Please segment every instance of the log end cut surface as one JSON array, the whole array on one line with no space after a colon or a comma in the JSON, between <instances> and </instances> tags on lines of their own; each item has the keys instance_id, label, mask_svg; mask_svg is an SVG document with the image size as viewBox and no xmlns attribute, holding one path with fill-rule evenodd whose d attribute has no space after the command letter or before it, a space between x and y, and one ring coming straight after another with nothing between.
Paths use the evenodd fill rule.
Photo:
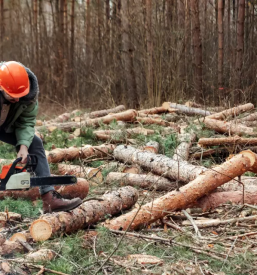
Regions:
<instances>
[{"instance_id":1,"label":"log end cut surface","mask_svg":"<svg viewBox=\"0 0 257 275\"><path fill-rule=\"evenodd\" d=\"M33 222L30 227L30 233L33 239L37 241L44 241L50 238L52 234L52 229L50 225L47 221L40 219Z\"/></svg>"}]
</instances>

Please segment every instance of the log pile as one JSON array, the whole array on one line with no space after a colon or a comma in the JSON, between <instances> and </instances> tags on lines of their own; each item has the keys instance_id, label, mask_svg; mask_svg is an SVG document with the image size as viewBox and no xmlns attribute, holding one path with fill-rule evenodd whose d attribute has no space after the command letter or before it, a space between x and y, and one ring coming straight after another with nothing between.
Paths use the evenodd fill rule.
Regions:
<instances>
[{"instance_id":1,"label":"log pile","mask_svg":"<svg viewBox=\"0 0 257 275\"><path fill-rule=\"evenodd\" d=\"M77 110L71 113L65 113L48 122L37 122L39 134L41 130L46 128L50 131L57 129L70 132L77 130L73 137L83 139L83 133L92 128L92 139L96 145L86 144L56 148L46 152L47 160L55 166L55 173L62 175L75 175L79 177L77 184L70 186L60 186L55 189L65 198L79 197L84 200L83 204L68 212L46 214L31 222L27 229L19 229L11 236L6 233L8 226L13 225L14 217L10 211L0 218L0 228L4 228L0 236L0 255L9 255L17 252L22 253L28 250L27 241L30 245L59 236L64 236L100 223L110 230L134 230L154 224L163 224L184 233L184 229L167 220L172 213L183 213L184 209L199 209L203 212L215 209L226 204L255 204L257 197L257 156L254 152L257 145L256 130L252 125L257 116L253 112L254 106L250 103L214 113L213 109L190 102L183 105L164 101L163 106L139 110L126 110L123 105L110 109L98 111L76 116ZM22 198L34 201L40 197L38 187L31 190L0 192L0 200L10 197L14 199ZM205 222L184 222L181 226L193 226L206 227L235 222L232 220L219 218ZM36 259L51 260L55 254L50 250L31 251L24 259ZM219 163L208 165L202 162L203 158L210 160L216 153L220 158ZM207 137L201 136L201 131L208 130L212 133ZM169 157L164 152L173 146L173 154ZM118 164L110 168L109 164L113 161ZM22 219L15 219L15 223L20 223ZM247 220L256 220L254 215ZM92 194L103 195L95 198ZM108 143L100 144L100 140Z\"/></svg>"}]
</instances>

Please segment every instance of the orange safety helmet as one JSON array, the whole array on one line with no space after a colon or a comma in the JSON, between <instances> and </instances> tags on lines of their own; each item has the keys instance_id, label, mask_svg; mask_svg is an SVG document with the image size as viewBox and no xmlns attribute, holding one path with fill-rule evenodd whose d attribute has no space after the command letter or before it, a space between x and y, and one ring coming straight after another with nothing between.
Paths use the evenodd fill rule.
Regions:
<instances>
[{"instance_id":1,"label":"orange safety helmet","mask_svg":"<svg viewBox=\"0 0 257 275\"><path fill-rule=\"evenodd\" d=\"M8 61L10 62L6 62L0 63L0 87L9 95L14 98L19 98L24 96L28 94L30 89L29 78L25 68L19 63L14 61Z\"/></svg>"}]
</instances>

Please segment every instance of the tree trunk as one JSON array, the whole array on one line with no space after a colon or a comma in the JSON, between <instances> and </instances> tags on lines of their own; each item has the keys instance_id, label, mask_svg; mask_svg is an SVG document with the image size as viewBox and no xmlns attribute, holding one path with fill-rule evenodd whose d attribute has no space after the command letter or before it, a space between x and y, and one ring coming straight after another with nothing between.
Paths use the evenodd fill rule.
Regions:
<instances>
[{"instance_id":1,"label":"tree trunk","mask_svg":"<svg viewBox=\"0 0 257 275\"><path fill-rule=\"evenodd\" d=\"M244 31L245 11L245 0L239 0L238 16L237 27L237 47L236 62L235 67L236 65L236 78L235 80L236 88L239 89L242 87L241 81L243 64L244 46Z\"/></svg>"},{"instance_id":2,"label":"tree trunk","mask_svg":"<svg viewBox=\"0 0 257 275\"><path fill-rule=\"evenodd\" d=\"M180 127L175 124L176 123L166 121L162 119L156 119L149 117L137 117L136 120L141 123L144 124L152 124L161 125L167 127L171 127L175 130L174 131L180 132Z\"/></svg>"},{"instance_id":3,"label":"tree trunk","mask_svg":"<svg viewBox=\"0 0 257 275\"><path fill-rule=\"evenodd\" d=\"M126 78L127 90L127 94L129 95L130 99L129 101L128 99L129 106L134 107L132 108L137 108L139 103L138 100L137 88L136 83L134 67L133 62L133 51L134 51L130 36L131 35L129 21L130 21L129 14L129 6L128 8L129 2L126 0L121 0L121 12L122 34L122 46L123 44L122 54L123 64Z\"/></svg>"},{"instance_id":4,"label":"tree trunk","mask_svg":"<svg viewBox=\"0 0 257 275\"><path fill-rule=\"evenodd\" d=\"M3 59L4 53L3 49L4 49L3 45L5 38L5 26L4 9L4 0L0 0L0 9L1 13L0 18L0 30L1 34L0 39L1 43L0 44L0 52L1 50L0 55L2 61Z\"/></svg>"},{"instance_id":5,"label":"tree trunk","mask_svg":"<svg viewBox=\"0 0 257 275\"><path fill-rule=\"evenodd\" d=\"M128 186L133 186L137 188L140 187L140 188L153 190L160 191L169 191L173 190L177 188L177 186L176 182L173 182L165 178L151 174L143 174L125 173L115 172L111 172L107 175L106 180L106 184L111 184L116 183L123 186L130 185Z\"/></svg>"},{"instance_id":6,"label":"tree trunk","mask_svg":"<svg viewBox=\"0 0 257 275\"><path fill-rule=\"evenodd\" d=\"M203 101L202 94L202 48L201 33L200 28L199 7L199 0L190 0L192 16L192 40L194 56L195 79L195 84L194 84L196 92L196 97L200 99L199 100Z\"/></svg>"},{"instance_id":7,"label":"tree trunk","mask_svg":"<svg viewBox=\"0 0 257 275\"><path fill-rule=\"evenodd\" d=\"M196 166L184 161L177 161L163 155L157 155L153 153L146 151L142 151L135 148L131 146L118 145L114 151L114 156L116 160L122 161L126 163L130 163L137 164L146 169L154 173L168 178L172 180L176 179L181 181L188 182L196 178L200 174L208 168Z\"/></svg>"},{"instance_id":8,"label":"tree trunk","mask_svg":"<svg viewBox=\"0 0 257 275\"><path fill-rule=\"evenodd\" d=\"M114 108L103 110L96 111L89 113L89 118L93 118L102 117L107 115L111 113L117 113L121 112L125 110L125 106L124 105L120 105L115 107Z\"/></svg>"},{"instance_id":9,"label":"tree trunk","mask_svg":"<svg viewBox=\"0 0 257 275\"><path fill-rule=\"evenodd\" d=\"M200 138L197 145L205 147L209 146L228 145L242 145L247 146L245 145L252 146L257 145L257 138L242 138L238 136L234 136L236 137L217 138Z\"/></svg>"},{"instance_id":10,"label":"tree trunk","mask_svg":"<svg viewBox=\"0 0 257 275\"><path fill-rule=\"evenodd\" d=\"M55 190L59 192L65 199L70 199L78 197L82 199L83 199L87 196L89 189L89 184L86 180L82 178L78 178L77 180L78 182L77 183L73 185L59 186L55 186ZM28 190L12 191L0 191L0 200L2 200L6 198L6 197L10 197L13 199L27 199L33 201L40 198L41 196L39 192L39 188L35 187Z\"/></svg>"},{"instance_id":11,"label":"tree trunk","mask_svg":"<svg viewBox=\"0 0 257 275\"><path fill-rule=\"evenodd\" d=\"M187 133L185 134L180 134L179 137L179 143L180 143L175 150L175 152L173 156L173 159L177 161L187 161L189 157L189 151L192 145L192 142L196 139L196 135L194 133L192 134Z\"/></svg>"},{"instance_id":12,"label":"tree trunk","mask_svg":"<svg viewBox=\"0 0 257 275\"><path fill-rule=\"evenodd\" d=\"M143 225L151 223L165 216L174 210L184 209L189 205L193 203L198 199L214 190L232 178L239 176L248 171L253 167L256 166L257 160L257 156L250 151L244 151L229 160L213 169L205 171L194 180L179 189L179 191L173 191L142 206L139 210L136 209L129 212L105 223L105 226L110 229L119 230L133 230L138 228Z\"/></svg>"},{"instance_id":13,"label":"tree trunk","mask_svg":"<svg viewBox=\"0 0 257 275\"><path fill-rule=\"evenodd\" d=\"M254 105L252 103L248 103L246 104L237 106L230 109L225 110L221 112L213 114L208 116L208 118L219 120L227 120L233 118L234 118L240 114L251 110L254 109Z\"/></svg>"},{"instance_id":14,"label":"tree trunk","mask_svg":"<svg viewBox=\"0 0 257 275\"><path fill-rule=\"evenodd\" d=\"M241 124L236 124L232 122L227 122L214 119L211 119L206 117L204 120L204 123L207 128L214 130L219 133L226 133L230 135L239 135L239 136L247 134L250 135L255 135L253 128L250 128L245 126Z\"/></svg>"},{"instance_id":15,"label":"tree trunk","mask_svg":"<svg viewBox=\"0 0 257 275\"><path fill-rule=\"evenodd\" d=\"M68 161L80 158L84 159L85 158L96 157L100 157L107 156L112 153L115 147L114 145L110 144L108 145L104 144L99 146L95 146L87 145L81 148L74 147L66 148L57 148L51 151L46 151L46 153L47 159L49 163L57 163L61 162L65 160Z\"/></svg>"},{"instance_id":16,"label":"tree trunk","mask_svg":"<svg viewBox=\"0 0 257 275\"><path fill-rule=\"evenodd\" d=\"M115 215L123 211L132 207L136 202L138 198L138 192L132 187L128 186L119 189L110 193L107 193L102 196L102 200L94 200L85 202L81 205L75 209L68 212L62 212L50 214L43 215L37 220L32 223L30 227L30 231L32 238L36 241L43 241L49 239L53 234L69 233L76 232L77 230L85 228L102 220L106 219L107 215Z\"/></svg>"},{"instance_id":17,"label":"tree trunk","mask_svg":"<svg viewBox=\"0 0 257 275\"><path fill-rule=\"evenodd\" d=\"M257 119L257 112L255 113L253 113L242 118L236 120L237 122L242 123L246 122L247 121L256 121Z\"/></svg>"},{"instance_id":18,"label":"tree trunk","mask_svg":"<svg viewBox=\"0 0 257 275\"><path fill-rule=\"evenodd\" d=\"M197 108L193 108L178 104L169 102L165 102L161 105L165 108L169 109L169 108L173 109L177 109L178 111L175 113L182 113L188 115L195 116L193 115L207 116L211 115L211 112Z\"/></svg>"},{"instance_id":19,"label":"tree trunk","mask_svg":"<svg viewBox=\"0 0 257 275\"><path fill-rule=\"evenodd\" d=\"M58 173L61 175L74 175L78 177L86 178L87 180L97 184L99 184L103 182L103 176L99 168L95 168L82 166L77 165L59 164L58 165Z\"/></svg>"},{"instance_id":20,"label":"tree trunk","mask_svg":"<svg viewBox=\"0 0 257 275\"><path fill-rule=\"evenodd\" d=\"M223 51L224 37L223 16L224 9L223 2L225 1L221 0L218 0L218 83L220 91L223 91L223 59L224 55ZM223 96L220 97L223 98Z\"/></svg>"}]
</instances>

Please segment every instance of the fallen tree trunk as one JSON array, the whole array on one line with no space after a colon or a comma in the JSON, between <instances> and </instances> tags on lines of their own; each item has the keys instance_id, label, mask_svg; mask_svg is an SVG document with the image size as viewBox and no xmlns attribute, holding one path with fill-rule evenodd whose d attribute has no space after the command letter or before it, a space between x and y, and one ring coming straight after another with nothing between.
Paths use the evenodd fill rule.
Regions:
<instances>
[{"instance_id":1,"label":"fallen tree trunk","mask_svg":"<svg viewBox=\"0 0 257 275\"><path fill-rule=\"evenodd\" d=\"M206 118L205 118L203 122L207 128L214 130L219 133L226 133L232 135L238 135L240 136L246 134L250 135L254 135L254 133L253 129L248 127L241 124L235 124L232 122L227 122L214 119Z\"/></svg>"},{"instance_id":2,"label":"fallen tree trunk","mask_svg":"<svg viewBox=\"0 0 257 275\"><path fill-rule=\"evenodd\" d=\"M125 110L125 106L123 105L118 105L120 106L116 106L116 107L104 110L95 111L90 113L89 114L89 118L97 118L101 117L106 116L111 113L117 113L121 112Z\"/></svg>"},{"instance_id":3,"label":"fallen tree trunk","mask_svg":"<svg viewBox=\"0 0 257 275\"><path fill-rule=\"evenodd\" d=\"M236 117L237 116L240 114L253 109L254 107L255 106L251 103L247 103L247 104L242 105L228 109L218 113L213 114L208 116L208 119L225 120Z\"/></svg>"},{"instance_id":4,"label":"fallen tree trunk","mask_svg":"<svg viewBox=\"0 0 257 275\"><path fill-rule=\"evenodd\" d=\"M181 113L191 116L198 115L203 116L207 116L211 115L211 112L197 108L187 107L187 106L174 103L169 102L165 102L161 105L165 108L177 109L178 110L177 113Z\"/></svg>"},{"instance_id":5,"label":"fallen tree trunk","mask_svg":"<svg viewBox=\"0 0 257 275\"><path fill-rule=\"evenodd\" d=\"M64 175L74 175L78 177L86 178L89 181L99 184L103 182L103 176L99 168L95 168L82 166L77 165L59 164L58 165L58 170L59 174Z\"/></svg>"},{"instance_id":6,"label":"fallen tree trunk","mask_svg":"<svg viewBox=\"0 0 257 275\"><path fill-rule=\"evenodd\" d=\"M256 204L257 198L257 185L256 188L251 190L253 191L248 190L243 193L243 191L235 191L219 192L215 192L203 197L197 201L194 205L194 207L200 208L204 211L208 211L212 209L214 209L223 204L226 203L244 204L245 203L252 204Z\"/></svg>"},{"instance_id":7,"label":"fallen tree trunk","mask_svg":"<svg viewBox=\"0 0 257 275\"><path fill-rule=\"evenodd\" d=\"M200 138L197 145L205 147L209 146L226 145L254 145L252 146L257 145L257 138L242 138L238 136L233 136L235 137L216 138Z\"/></svg>"},{"instance_id":8,"label":"fallen tree trunk","mask_svg":"<svg viewBox=\"0 0 257 275\"><path fill-rule=\"evenodd\" d=\"M174 131L178 132L180 131L180 127L178 127L175 123L166 121L162 119L157 119L149 117L136 117L136 120L141 123L146 124L154 124L163 126L168 127L170 127L174 129Z\"/></svg>"},{"instance_id":9,"label":"fallen tree trunk","mask_svg":"<svg viewBox=\"0 0 257 275\"><path fill-rule=\"evenodd\" d=\"M55 190L59 192L63 197L67 199L71 199L77 197L83 199L87 196L89 189L89 184L85 179L79 178L77 179L77 183L73 185L59 186L55 186ZM0 191L0 200L2 200L6 198L6 197L10 197L14 199L20 199L18 198L24 199L28 199L33 201L41 197L39 193L39 189L40 188L36 187L28 190L6 191Z\"/></svg>"},{"instance_id":10,"label":"fallen tree trunk","mask_svg":"<svg viewBox=\"0 0 257 275\"><path fill-rule=\"evenodd\" d=\"M108 124L114 120L121 121L126 121L131 122L135 121L137 115L137 111L133 109L131 109L123 112L110 114L99 118L89 119L85 121L86 122L81 125L84 126L98 126L102 123L104 124Z\"/></svg>"},{"instance_id":11,"label":"fallen tree trunk","mask_svg":"<svg viewBox=\"0 0 257 275\"><path fill-rule=\"evenodd\" d=\"M153 201L144 205L139 209L133 210L112 220L111 220L104 224L107 228L118 230L133 230L145 224L148 224L161 218L173 211L186 208L186 207L223 184L231 179L244 173L252 169L257 164L257 156L250 151L243 151L221 165L206 171L201 174L194 180L179 189L179 191L172 191L161 197L156 199Z\"/></svg>"},{"instance_id":12,"label":"fallen tree trunk","mask_svg":"<svg viewBox=\"0 0 257 275\"><path fill-rule=\"evenodd\" d=\"M169 180L165 178L151 174L152 173L146 174L139 174L125 173L115 172L111 172L107 175L106 179L106 183L108 184L117 183L124 186L128 185L145 189L147 189L159 191L170 191L175 189L178 187L176 183Z\"/></svg>"},{"instance_id":13,"label":"fallen tree trunk","mask_svg":"<svg viewBox=\"0 0 257 275\"><path fill-rule=\"evenodd\" d=\"M177 161L187 161L189 157L189 151L192 145L192 142L195 140L196 136L194 133L188 134L190 133L185 133L187 134L180 134L179 137L179 143L180 143L176 149L174 155L173 154L173 159Z\"/></svg>"},{"instance_id":14,"label":"fallen tree trunk","mask_svg":"<svg viewBox=\"0 0 257 275\"><path fill-rule=\"evenodd\" d=\"M103 144L99 146L94 146L88 145L84 146L81 148L74 147L66 148L57 148L51 151L46 151L46 156L49 163L58 163L64 161L68 161L80 158L83 159L93 157L102 157L110 155L113 151L115 147L115 145L111 144Z\"/></svg>"},{"instance_id":15,"label":"fallen tree trunk","mask_svg":"<svg viewBox=\"0 0 257 275\"><path fill-rule=\"evenodd\" d=\"M257 119L257 112L250 114L242 118L236 120L237 122L242 123L246 122L247 121L256 121Z\"/></svg>"},{"instance_id":16,"label":"fallen tree trunk","mask_svg":"<svg viewBox=\"0 0 257 275\"><path fill-rule=\"evenodd\" d=\"M156 132L153 130L140 127L135 127L137 128L133 128L121 130L99 130L92 132L97 136L99 135L97 134L114 135L122 135L127 134L129 137L133 135L137 135L141 134L146 136L149 135L153 134Z\"/></svg>"},{"instance_id":17,"label":"fallen tree trunk","mask_svg":"<svg viewBox=\"0 0 257 275\"><path fill-rule=\"evenodd\" d=\"M143 114L149 115L162 113L171 112L175 112L176 110L177 109L166 108L162 106L160 107L156 107L148 109L140 110L139 109L138 113L140 117L142 113Z\"/></svg>"},{"instance_id":18,"label":"fallen tree trunk","mask_svg":"<svg viewBox=\"0 0 257 275\"><path fill-rule=\"evenodd\" d=\"M50 214L43 215L37 220L32 223L30 227L30 231L32 238L36 241L41 241L49 239L53 234L70 233L75 232L80 229L84 228L92 224L95 224L100 221L106 218L107 215L113 215L117 214L121 211L131 208L136 202L138 198L137 190L132 187L128 186L119 189L110 193L107 193L102 196L102 201L94 200L89 201L85 202L81 205L75 209L68 212L62 212Z\"/></svg>"},{"instance_id":19,"label":"fallen tree trunk","mask_svg":"<svg viewBox=\"0 0 257 275\"><path fill-rule=\"evenodd\" d=\"M164 155L159 155L146 151L138 150L131 146L118 145L114 151L114 155L115 159L122 161L126 163L130 163L137 164L146 169L158 175L166 177L170 179L176 179L181 181L188 182L196 178L200 174L207 169L203 167L192 165L187 162L183 161L177 161L168 157Z\"/></svg>"},{"instance_id":20,"label":"fallen tree trunk","mask_svg":"<svg viewBox=\"0 0 257 275\"><path fill-rule=\"evenodd\" d=\"M155 141L149 141L144 147L143 145L143 150L151 152L157 154L159 150L159 143Z\"/></svg>"}]
</instances>

